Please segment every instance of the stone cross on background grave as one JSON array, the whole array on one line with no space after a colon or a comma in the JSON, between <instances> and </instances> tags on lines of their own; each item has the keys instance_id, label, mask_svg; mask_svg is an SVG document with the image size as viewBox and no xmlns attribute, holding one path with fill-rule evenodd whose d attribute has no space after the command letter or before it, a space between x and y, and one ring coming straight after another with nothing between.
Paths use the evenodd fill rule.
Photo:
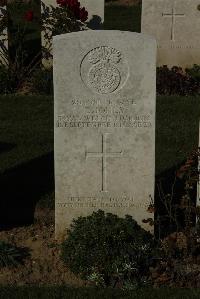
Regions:
<instances>
[{"instance_id":1,"label":"stone cross on background grave","mask_svg":"<svg viewBox=\"0 0 200 299\"><path fill-rule=\"evenodd\" d=\"M68 228L73 218L80 216L85 216L99 209L116 214L123 217L127 214L132 215L135 220L147 230L153 229L141 220L153 217L147 210L154 195L155 141L156 56L156 41L150 37L138 33L114 31L89 30L57 36L54 39L54 95L55 133L54 144L55 160L56 234L58 238L63 235L66 228Z\"/></svg>"},{"instance_id":2,"label":"stone cross on background grave","mask_svg":"<svg viewBox=\"0 0 200 299\"><path fill-rule=\"evenodd\" d=\"M103 24L104 20L104 1L106 0L80 0L81 7L85 7L88 12L88 17L87 24L90 29L102 29ZM51 49L51 54L52 52L52 42L49 43L45 38L44 36L44 32L41 32L41 36L42 46L48 49ZM43 13L43 8L42 3L49 7L51 6L55 7L57 6L56 1L57 0L43 0L41 3L41 10ZM52 61L50 60L43 59L43 65L47 67L52 66ZM51 31L47 34L51 35Z\"/></svg>"},{"instance_id":3,"label":"stone cross on background grave","mask_svg":"<svg viewBox=\"0 0 200 299\"><path fill-rule=\"evenodd\" d=\"M173 6L172 11L171 13L162 13L163 18L164 17L168 17L171 18L171 41L175 41L175 22L177 17L184 17L185 15L186 14L181 14L175 13L175 10Z\"/></svg>"},{"instance_id":4,"label":"stone cross on background grave","mask_svg":"<svg viewBox=\"0 0 200 299\"><path fill-rule=\"evenodd\" d=\"M175 65L183 67L190 67L194 64L200 64L200 0L143 0L142 7L142 20L141 31L144 33L149 34L155 37L157 41L158 47L157 65L167 65L170 67Z\"/></svg>"}]
</instances>

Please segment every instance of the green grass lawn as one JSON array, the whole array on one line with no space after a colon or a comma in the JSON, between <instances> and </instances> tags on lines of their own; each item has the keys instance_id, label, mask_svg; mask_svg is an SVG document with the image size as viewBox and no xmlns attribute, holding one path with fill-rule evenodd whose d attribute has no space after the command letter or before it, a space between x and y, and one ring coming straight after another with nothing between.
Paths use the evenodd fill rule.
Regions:
<instances>
[{"instance_id":1,"label":"green grass lawn","mask_svg":"<svg viewBox=\"0 0 200 299\"><path fill-rule=\"evenodd\" d=\"M105 6L105 16L104 29L109 30L120 30L137 32L141 32L141 7L140 5L130 6L121 6L112 4Z\"/></svg>"},{"instance_id":2,"label":"green grass lawn","mask_svg":"<svg viewBox=\"0 0 200 299\"><path fill-rule=\"evenodd\" d=\"M159 289L147 289L132 291L125 291L114 289L107 289L79 288L55 287L38 288L40 287L20 287L16 288L9 287L5 288L0 288L0 299L25 299L29 298L32 299L36 299L40 298L42 299L46 298L51 299L59 299L63 298L70 299L124 299L168 299L195 299L200 297L200 290L196 289L190 289L192 290L184 289L167 289L163 288Z\"/></svg>"},{"instance_id":3,"label":"green grass lawn","mask_svg":"<svg viewBox=\"0 0 200 299\"><path fill-rule=\"evenodd\" d=\"M0 124L1 122L0 131L0 171L2 174L5 170L26 162L50 152L53 150L53 101L52 97L44 96L11 96L0 96Z\"/></svg>"},{"instance_id":4,"label":"green grass lawn","mask_svg":"<svg viewBox=\"0 0 200 299\"><path fill-rule=\"evenodd\" d=\"M156 120L156 174L159 174L179 164L184 160L193 149L197 149L198 145L198 137L200 113L200 97L182 97L172 96L168 97L164 96L157 97Z\"/></svg>"},{"instance_id":5,"label":"green grass lawn","mask_svg":"<svg viewBox=\"0 0 200 299\"><path fill-rule=\"evenodd\" d=\"M0 153L1 157L0 162L0 167L1 173L7 169L43 155L49 152L53 151L53 98L46 96L0 96L0 118L1 122ZM173 167L182 162L192 150L198 146L198 125L200 113L200 97L178 97L174 96L168 97L160 95L157 99L156 124L156 174L161 173L168 169Z\"/></svg>"}]
</instances>

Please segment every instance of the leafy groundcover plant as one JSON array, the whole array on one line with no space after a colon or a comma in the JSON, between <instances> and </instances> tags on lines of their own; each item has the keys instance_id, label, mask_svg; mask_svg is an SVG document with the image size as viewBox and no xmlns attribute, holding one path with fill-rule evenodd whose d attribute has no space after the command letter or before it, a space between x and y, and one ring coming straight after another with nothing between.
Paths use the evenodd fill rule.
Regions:
<instances>
[{"instance_id":1,"label":"leafy groundcover plant","mask_svg":"<svg viewBox=\"0 0 200 299\"><path fill-rule=\"evenodd\" d=\"M80 217L72 222L71 228L68 231L66 240L62 243L62 252L61 256L63 260L73 273L78 274L84 279L91 281L98 286L127 288L130 289L146 283L150 263L151 264L153 256L153 249L155 245L152 235L141 228L132 217L127 215L124 219L110 213L105 214L102 210L100 210L87 217Z\"/></svg>"}]
</instances>

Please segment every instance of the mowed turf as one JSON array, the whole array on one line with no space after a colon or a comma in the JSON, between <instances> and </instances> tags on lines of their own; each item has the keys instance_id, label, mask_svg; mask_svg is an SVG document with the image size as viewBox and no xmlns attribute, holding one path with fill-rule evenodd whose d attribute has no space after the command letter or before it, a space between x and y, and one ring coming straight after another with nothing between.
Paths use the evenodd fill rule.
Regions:
<instances>
[{"instance_id":1,"label":"mowed turf","mask_svg":"<svg viewBox=\"0 0 200 299\"><path fill-rule=\"evenodd\" d=\"M53 150L53 98L45 96L11 96L0 96L0 171L2 174L5 170L21 164L48 153Z\"/></svg>"},{"instance_id":2,"label":"mowed turf","mask_svg":"<svg viewBox=\"0 0 200 299\"><path fill-rule=\"evenodd\" d=\"M105 16L104 29L109 30L119 30L126 31L141 32L141 5L125 6L118 5L112 4L108 4L110 5L105 6Z\"/></svg>"},{"instance_id":3,"label":"mowed turf","mask_svg":"<svg viewBox=\"0 0 200 299\"><path fill-rule=\"evenodd\" d=\"M158 96L156 102L157 106L156 111L156 174L159 174L166 170L176 166L183 162L188 156L192 150L197 149L198 145L199 126L200 110L200 97L194 97L164 96Z\"/></svg>"}]
</instances>

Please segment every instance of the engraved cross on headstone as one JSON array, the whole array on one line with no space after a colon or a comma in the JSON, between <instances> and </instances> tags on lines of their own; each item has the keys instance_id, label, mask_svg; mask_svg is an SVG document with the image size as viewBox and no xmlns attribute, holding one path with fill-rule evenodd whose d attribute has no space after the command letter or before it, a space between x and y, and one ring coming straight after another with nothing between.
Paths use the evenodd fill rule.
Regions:
<instances>
[{"instance_id":1,"label":"engraved cross on headstone","mask_svg":"<svg viewBox=\"0 0 200 299\"><path fill-rule=\"evenodd\" d=\"M175 23L176 17L183 17L186 15L184 14L175 13L175 9L173 8L172 8L172 13L162 13L162 16L165 17L170 17L172 19L171 30L171 40L174 41L175 41Z\"/></svg>"},{"instance_id":2,"label":"engraved cross on headstone","mask_svg":"<svg viewBox=\"0 0 200 299\"><path fill-rule=\"evenodd\" d=\"M122 156L123 155L123 151L117 152L108 152L107 149L107 137L109 134L110 133L105 133L100 137L102 138L101 145L101 152L87 152L86 150L86 159L89 158L101 158L102 170L102 179L101 188L101 192L108 192L107 189L107 158L112 157L118 158Z\"/></svg>"}]
</instances>

